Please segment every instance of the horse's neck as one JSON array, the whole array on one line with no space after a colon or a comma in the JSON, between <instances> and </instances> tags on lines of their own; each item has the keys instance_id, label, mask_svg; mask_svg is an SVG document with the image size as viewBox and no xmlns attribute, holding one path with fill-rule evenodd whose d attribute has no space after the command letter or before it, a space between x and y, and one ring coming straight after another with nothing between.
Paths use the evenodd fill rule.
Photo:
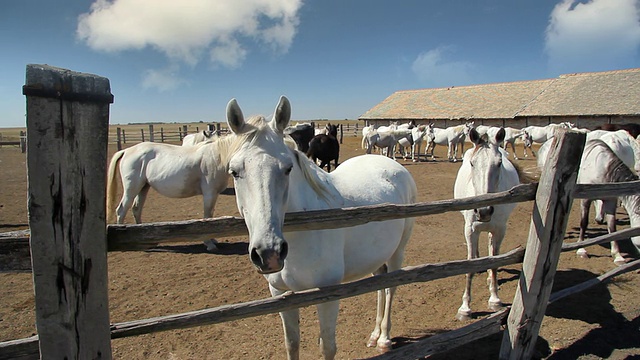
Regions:
<instances>
[{"instance_id":1,"label":"horse's neck","mask_svg":"<svg viewBox=\"0 0 640 360\"><path fill-rule=\"evenodd\" d=\"M331 178L330 174L325 172L307 158L305 154L296 150L290 151L297 151L297 154L294 168L290 175L289 186L289 192L286 212L314 210L340 207L341 205L339 201L340 197L338 192L331 182Z\"/></svg>"}]
</instances>

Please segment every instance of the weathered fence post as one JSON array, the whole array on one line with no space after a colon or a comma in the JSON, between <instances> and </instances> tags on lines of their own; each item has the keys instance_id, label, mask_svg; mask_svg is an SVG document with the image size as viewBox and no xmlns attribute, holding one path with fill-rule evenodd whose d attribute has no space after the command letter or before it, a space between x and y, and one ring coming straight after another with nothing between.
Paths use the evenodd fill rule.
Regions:
<instances>
[{"instance_id":1,"label":"weathered fence post","mask_svg":"<svg viewBox=\"0 0 640 360\"><path fill-rule=\"evenodd\" d=\"M154 128L153 124L149 124L149 140L150 142L154 142Z\"/></svg>"},{"instance_id":2,"label":"weathered fence post","mask_svg":"<svg viewBox=\"0 0 640 360\"><path fill-rule=\"evenodd\" d=\"M578 132L565 132L553 138L552 148L541 176L534 204L530 229L522 271L513 304L508 317L507 328L504 333L500 353L500 359L531 359L551 291L561 250L567 223L573 199L573 190L575 186L586 135Z\"/></svg>"},{"instance_id":3,"label":"weathered fence post","mask_svg":"<svg viewBox=\"0 0 640 360\"><path fill-rule=\"evenodd\" d=\"M344 133L343 126L344 125L340 124L340 136L339 143L342 144L343 142L343 135Z\"/></svg>"},{"instance_id":4,"label":"weathered fence post","mask_svg":"<svg viewBox=\"0 0 640 360\"><path fill-rule=\"evenodd\" d=\"M165 143L164 142L165 138L164 139L164 134L163 127L161 127L160 132L161 138L161 142Z\"/></svg>"},{"instance_id":5,"label":"weathered fence post","mask_svg":"<svg viewBox=\"0 0 640 360\"><path fill-rule=\"evenodd\" d=\"M124 128L122 131L122 140L123 144L126 144L127 143L126 138L126 134Z\"/></svg>"},{"instance_id":6,"label":"weathered fence post","mask_svg":"<svg viewBox=\"0 0 640 360\"><path fill-rule=\"evenodd\" d=\"M144 129L140 129L141 133L141 142L144 142L145 140Z\"/></svg>"},{"instance_id":7,"label":"weathered fence post","mask_svg":"<svg viewBox=\"0 0 640 360\"><path fill-rule=\"evenodd\" d=\"M105 189L109 112L109 105L113 100L108 79L44 65L29 64L26 69L26 83L23 89L27 105L27 126L28 204L33 275L35 295L36 324L39 340L41 359L111 359L106 244L105 201Z\"/></svg>"},{"instance_id":8,"label":"weathered fence post","mask_svg":"<svg viewBox=\"0 0 640 360\"><path fill-rule=\"evenodd\" d=\"M124 133L120 127L117 127L117 148L118 152L120 150L122 150L122 143L121 139L124 135Z\"/></svg>"},{"instance_id":9,"label":"weathered fence post","mask_svg":"<svg viewBox=\"0 0 640 360\"><path fill-rule=\"evenodd\" d=\"M188 127L187 125L183 125L182 127L184 136L186 136L188 133Z\"/></svg>"},{"instance_id":10,"label":"weathered fence post","mask_svg":"<svg viewBox=\"0 0 640 360\"><path fill-rule=\"evenodd\" d=\"M179 141L182 142L184 136L186 136L186 134L183 135L182 130L180 127L178 129Z\"/></svg>"},{"instance_id":11,"label":"weathered fence post","mask_svg":"<svg viewBox=\"0 0 640 360\"><path fill-rule=\"evenodd\" d=\"M21 153L25 153L26 151L26 132L24 131L20 131L20 143Z\"/></svg>"}]
</instances>

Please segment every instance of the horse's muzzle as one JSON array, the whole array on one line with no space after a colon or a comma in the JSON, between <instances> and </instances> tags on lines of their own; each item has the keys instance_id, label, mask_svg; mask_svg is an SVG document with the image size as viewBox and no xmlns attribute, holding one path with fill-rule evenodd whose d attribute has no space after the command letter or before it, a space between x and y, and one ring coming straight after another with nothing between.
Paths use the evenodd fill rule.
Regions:
<instances>
[{"instance_id":1,"label":"horse's muzzle","mask_svg":"<svg viewBox=\"0 0 640 360\"><path fill-rule=\"evenodd\" d=\"M288 252L288 245L286 241L283 241L278 249L268 248L269 249L264 249L257 247L253 247L250 252L250 256L251 260L256 267L258 272L261 274L269 274L281 271L284 266L284 261Z\"/></svg>"},{"instance_id":2,"label":"horse's muzzle","mask_svg":"<svg viewBox=\"0 0 640 360\"><path fill-rule=\"evenodd\" d=\"M487 222L491 221L491 218L494 212L494 207L492 206L486 206L488 207L477 208L473 210L474 212L474 216L476 221L481 222Z\"/></svg>"}]
</instances>

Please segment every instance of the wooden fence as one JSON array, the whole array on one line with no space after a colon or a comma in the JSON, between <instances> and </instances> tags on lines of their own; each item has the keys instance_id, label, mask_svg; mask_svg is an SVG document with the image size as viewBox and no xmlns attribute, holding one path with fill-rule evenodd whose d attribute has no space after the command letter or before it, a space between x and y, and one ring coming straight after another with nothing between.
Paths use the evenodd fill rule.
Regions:
<instances>
[{"instance_id":1,"label":"wooden fence","mask_svg":"<svg viewBox=\"0 0 640 360\"><path fill-rule=\"evenodd\" d=\"M576 185L578 163L585 139L584 133L568 132L555 139L539 184L519 185L509 191L470 198L404 205L381 205L287 214L284 231L347 227L374 221L421 216L497 204L534 200L530 230L526 249L517 249L498 256L409 267L390 273L345 284L287 294L266 299L150 319L145 319L110 325L108 310L106 259L106 250L147 248L162 242L191 240L199 242L201 234L217 237L246 234L243 220L235 217L152 224L105 226L105 173L109 94L108 79L41 65L28 65L25 89L29 122L28 177L47 181L29 181L29 220L38 336L0 343L0 359L39 358L65 358L70 359L111 358L110 339L235 320L358 295L392 286L421 282L523 262L523 269L512 307L462 328L402 347L375 358L396 358L419 357L447 350L473 340L501 331L506 317L506 323L500 355L502 359L530 359L547 304L564 296L573 288L551 298L551 290L560 252L573 248L562 243L573 198L596 198L606 194L637 194L640 182L594 185ZM640 228L632 228L585 242L579 246L586 246L640 234ZM576 285L577 290L640 266L639 260L585 284ZM43 89L68 89L66 93L43 91Z\"/></svg>"},{"instance_id":2,"label":"wooden fence","mask_svg":"<svg viewBox=\"0 0 640 360\"><path fill-rule=\"evenodd\" d=\"M122 127L116 127L115 133L109 135L109 143L115 143L118 150L122 149L124 144L133 144L146 141L155 142L160 142L181 143L183 139L188 133L188 125L177 126L177 131L166 130L162 126L158 132L155 128L153 124L148 124L146 132L144 127L134 131L130 130L127 132ZM360 127L356 124L339 124L338 140L342 144L343 140L343 136L347 135L358 136ZM217 123L207 124L207 131L215 131L219 134L225 134L229 132L225 124ZM313 122L314 127L319 128L322 126L318 123L317 125ZM196 127L196 132L200 131L199 127Z\"/></svg>"},{"instance_id":3,"label":"wooden fence","mask_svg":"<svg viewBox=\"0 0 640 360\"><path fill-rule=\"evenodd\" d=\"M22 153L26 153L26 132L24 131L20 131L19 134L18 139L12 138L11 137L7 138L3 137L3 136L0 132L0 147L5 146L16 146L20 147Z\"/></svg>"}]
</instances>

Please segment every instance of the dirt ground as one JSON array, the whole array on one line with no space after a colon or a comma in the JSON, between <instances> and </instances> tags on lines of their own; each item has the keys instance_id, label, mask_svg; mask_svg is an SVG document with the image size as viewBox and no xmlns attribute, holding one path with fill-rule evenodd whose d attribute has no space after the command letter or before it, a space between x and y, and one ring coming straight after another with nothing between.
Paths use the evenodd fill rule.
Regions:
<instances>
[{"instance_id":1,"label":"dirt ground","mask_svg":"<svg viewBox=\"0 0 640 360\"><path fill-rule=\"evenodd\" d=\"M201 243L164 246L155 251L137 252L112 252L108 254L109 276L109 302L111 322L120 322L184 312L269 297L266 281L256 273L247 256L247 239L243 237L220 238L221 250L210 254ZM640 277L636 272L621 276L607 286L599 286L560 301L549 307L541 327L538 343L539 357L547 359L626 359L640 357ZM111 341L114 359L280 359L286 357L280 319L276 313L222 324L152 334ZM464 276L399 287L394 305L392 336L396 347L462 326L454 317L460 304L464 285ZM466 258L462 216L457 211L443 214L418 218L412 238L406 250L405 266ZM0 273L0 341L23 338L36 334L31 273ZM25 156L16 147L2 147L0 151L0 232L27 228L27 209ZM377 355L376 350L365 346L375 320L375 294L341 300L337 333L338 359L362 359ZM461 163L447 163L444 148L438 146L436 161L416 163L400 160L414 176L419 190L419 202L453 198L453 180ZM560 289L602 274L615 266L608 254L608 248L597 246L589 249L593 255L589 260L579 259L572 253L562 253L554 288ZM143 213L143 222L197 219L202 216L202 198L168 199L151 191ZM526 244L533 202L519 204L511 216L502 250L507 251ZM483 339L434 358L439 359L496 359L502 334ZM317 344L318 323L313 306L301 309L301 359L316 359L321 357ZM472 309L476 320L487 315L488 292L484 274L474 277ZM520 267L512 266L499 270L500 292L503 302L510 304L514 295ZM224 195L219 198L214 216L238 215L234 196ZM361 154L360 138L348 136L341 147L341 160ZM566 240L573 241L577 238L578 202L573 207ZM602 235L607 229L591 221L589 236ZM628 216L619 209L619 228L629 227ZM517 160L525 168L535 168L534 159ZM487 254L484 236L481 240L481 255ZM127 222L134 220L129 212Z\"/></svg>"}]
</instances>

